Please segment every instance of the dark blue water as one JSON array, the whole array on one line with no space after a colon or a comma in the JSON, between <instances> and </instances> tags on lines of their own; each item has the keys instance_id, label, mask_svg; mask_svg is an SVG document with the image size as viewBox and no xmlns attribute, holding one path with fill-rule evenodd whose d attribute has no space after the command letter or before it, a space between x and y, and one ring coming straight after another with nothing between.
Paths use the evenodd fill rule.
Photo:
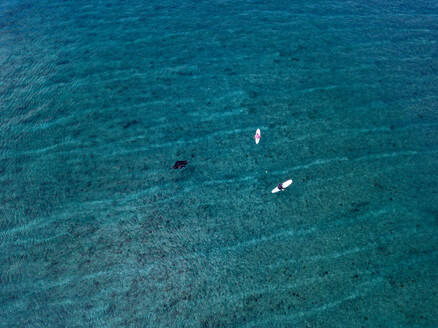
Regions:
<instances>
[{"instance_id":1,"label":"dark blue water","mask_svg":"<svg viewBox=\"0 0 438 328\"><path fill-rule=\"evenodd\" d=\"M0 7L0 327L438 327L438 4L433 1L279 1L47 1L2 1ZM295 183L284 193L272 194L270 190L290 177ZM188 160L186 169L170 169L176 160ZM260 144L256 146L252 137L258 127L263 132Z\"/></svg>"}]
</instances>

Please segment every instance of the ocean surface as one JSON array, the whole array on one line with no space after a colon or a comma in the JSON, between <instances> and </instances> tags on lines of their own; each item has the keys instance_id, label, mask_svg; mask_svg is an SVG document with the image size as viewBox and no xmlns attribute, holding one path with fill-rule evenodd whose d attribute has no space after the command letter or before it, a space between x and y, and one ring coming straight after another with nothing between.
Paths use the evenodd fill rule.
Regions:
<instances>
[{"instance_id":1,"label":"ocean surface","mask_svg":"<svg viewBox=\"0 0 438 328\"><path fill-rule=\"evenodd\" d=\"M0 327L438 327L438 1L246 1L208 0L121 1L4 0L0 4ZM271 194L272 188L289 178L295 181L285 192ZM176 160L188 160L186 169L171 169ZM261 129L262 139L257 146L252 139L257 128Z\"/></svg>"}]
</instances>

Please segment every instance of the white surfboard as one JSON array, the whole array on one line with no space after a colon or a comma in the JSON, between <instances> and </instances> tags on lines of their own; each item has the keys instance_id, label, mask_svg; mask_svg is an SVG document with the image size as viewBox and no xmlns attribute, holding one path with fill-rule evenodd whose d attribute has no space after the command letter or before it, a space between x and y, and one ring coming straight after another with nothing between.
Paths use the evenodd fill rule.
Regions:
<instances>
[{"instance_id":1,"label":"white surfboard","mask_svg":"<svg viewBox=\"0 0 438 328\"><path fill-rule=\"evenodd\" d=\"M260 129L257 129L256 132L255 136L254 134L255 143L258 144L261 138L261 133Z\"/></svg>"},{"instance_id":2,"label":"white surfboard","mask_svg":"<svg viewBox=\"0 0 438 328\"><path fill-rule=\"evenodd\" d=\"M282 186L284 189L291 185L294 182L290 179L282 183ZM281 190L277 187L279 186L275 187L272 191L272 193L276 193L280 191Z\"/></svg>"}]
</instances>

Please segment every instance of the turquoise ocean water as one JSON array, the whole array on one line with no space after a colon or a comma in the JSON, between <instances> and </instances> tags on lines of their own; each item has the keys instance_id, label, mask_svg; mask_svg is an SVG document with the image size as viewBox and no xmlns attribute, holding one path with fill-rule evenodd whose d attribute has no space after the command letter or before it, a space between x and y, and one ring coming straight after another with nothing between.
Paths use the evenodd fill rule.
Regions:
<instances>
[{"instance_id":1,"label":"turquoise ocean water","mask_svg":"<svg viewBox=\"0 0 438 328\"><path fill-rule=\"evenodd\" d=\"M51 1L3 0L0 9L0 327L438 327L438 3L434 1L233 1L221 0L199 1ZM283 193L271 194L271 189L290 177L295 183ZM189 160L185 170L171 170L175 160ZM258 127L262 132L261 143L256 146L252 137Z\"/></svg>"}]
</instances>

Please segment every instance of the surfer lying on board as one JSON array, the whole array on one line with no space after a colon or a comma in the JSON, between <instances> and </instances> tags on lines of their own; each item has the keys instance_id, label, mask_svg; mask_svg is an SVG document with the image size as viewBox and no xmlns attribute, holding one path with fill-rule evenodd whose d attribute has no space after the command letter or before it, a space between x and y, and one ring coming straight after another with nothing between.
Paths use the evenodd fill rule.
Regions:
<instances>
[{"instance_id":1,"label":"surfer lying on board","mask_svg":"<svg viewBox=\"0 0 438 328\"><path fill-rule=\"evenodd\" d=\"M261 134L260 129L257 129L256 134L255 133L254 137L256 144L258 144L261 138Z\"/></svg>"},{"instance_id":2,"label":"surfer lying on board","mask_svg":"<svg viewBox=\"0 0 438 328\"><path fill-rule=\"evenodd\" d=\"M280 191L285 191L286 188L290 186L293 182L290 178L289 180L282 182L284 183L279 183L272 191L272 193L276 193Z\"/></svg>"}]
</instances>

